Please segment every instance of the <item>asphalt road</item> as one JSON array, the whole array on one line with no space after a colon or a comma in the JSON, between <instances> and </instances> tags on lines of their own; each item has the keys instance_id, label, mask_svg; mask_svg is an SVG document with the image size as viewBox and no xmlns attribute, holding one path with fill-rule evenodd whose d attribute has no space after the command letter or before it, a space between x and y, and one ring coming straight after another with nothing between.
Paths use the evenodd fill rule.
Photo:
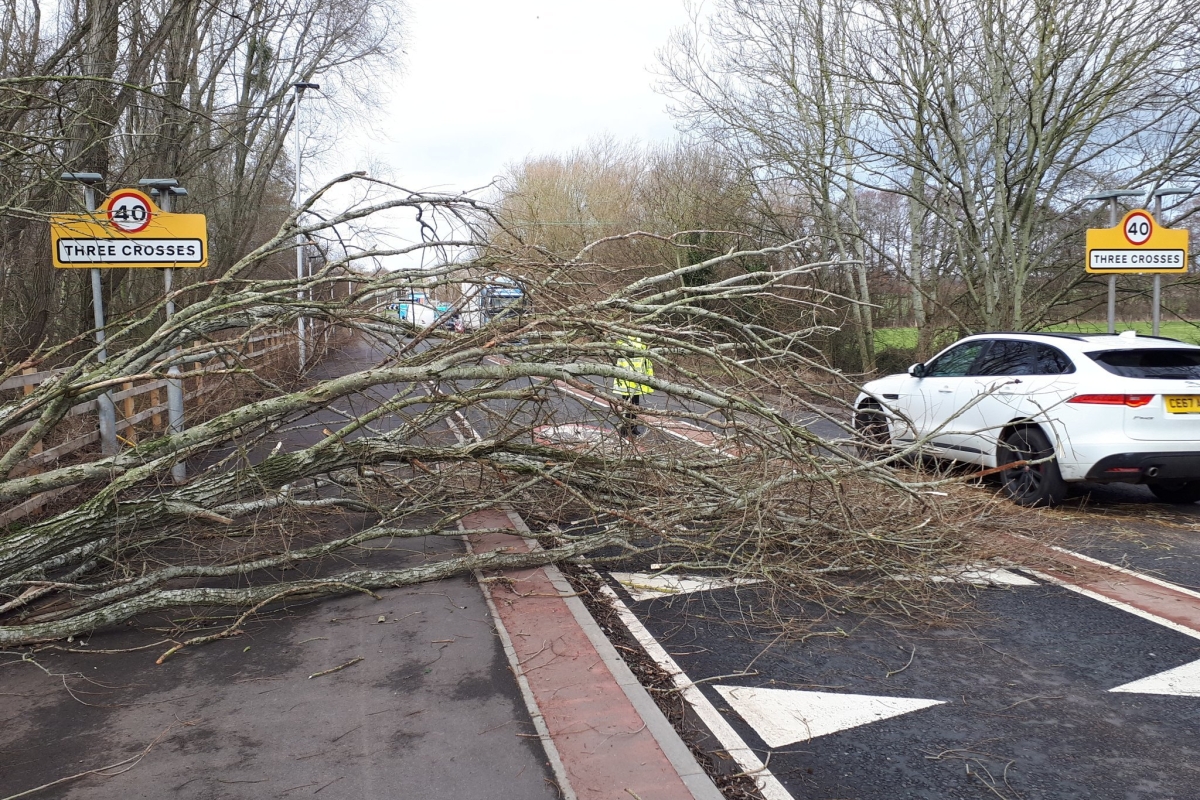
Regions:
<instances>
[{"instance_id":1,"label":"asphalt road","mask_svg":"<svg viewBox=\"0 0 1200 800\"><path fill-rule=\"evenodd\" d=\"M704 699L778 783L764 789L771 798L818 799L974 798L1159 800L1200 796L1200 631L1164 624L1160 618L1059 585L1037 572L1012 569L1001 585L960 587L970 612L939 627L898 625L896 619L840 617L820 635L800 641L779 640L777 629L753 625L753 612L767 605L754 587L701 589L647 599L608 574L608 584ZM1180 586L1200 589L1200 508L1161 505L1144 487L1081 485L1063 509L1031 512L1063 548ZM554 420L612 428L599 405L571 399L554 405ZM845 436L835 425L817 420L811 428L826 439ZM798 607L791 612L807 619L821 618L820 610Z\"/></svg>"},{"instance_id":2,"label":"asphalt road","mask_svg":"<svg viewBox=\"0 0 1200 800\"><path fill-rule=\"evenodd\" d=\"M746 615L767 605L754 588L725 589L636 602L614 581L631 609L794 798L852 798L890 800L897 798L1157 798L1192 798L1200 775L1200 698L1111 692L1114 688L1200 659L1200 641L1059 587L1036 581L1024 586L975 590L976 613L960 624L938 628L897 628L894 621L846 616L836 619L838 631L801 642L777 640L775 631L746 624ZM811 619L818 610L795 607L793 614Z\"/></svg>"},{"instance_id":3,"label":"asphalt road","mask_svg":"<svg viewBox=\"0 0 1200 800\"><path fill-rule=\"evenodd\" d=\"M263 612L245 621L243 635L183 650L160 665L154 664L191 615L186 610L145 615L134 626L94 633L62 646L0 653L0 799L15 795L96 800L170 797L200 800L315 797L325 800L388 798L552 800L561 796L478 584L469 576L379 592L379 601L359 594ZM419 540L368 542L321 568L336 571L352 564L384 569L423 564L463 552L459 541L429 536ZM341 428L348 416L375 408L378 398L407 387L382 387L303 419L256 445L246 456L256 461L281 442L289 449L318 440L324 427ZM380 353L356 343L320 366L327 375L372 365ZM346 534L370 522L362 515L346 514L339 523ZM428 436L454 441L443 425ZM34 792L34 788L66 779L63 783Z\"/></svg>"},{"instance_id":4,"label":"asphalt road","mask_svg":"<svg viewBox=\"0 0 1200 800\"><path fill-rule=\"evenodd\" d=\"M1013 569L1001 585L960 587L971 612L940 626L906 626L881 618L840 617L819 636L799 641L779 640L775 628L757 627L749 620L765 602L754 587L706 588L644 600L611 575L604 576L636 620L674 662L737 741L714 742L713 750L744 748L754 753L775 782L764 789L773 800L880 798L1142 799L1195 798L1200 762L1200 633L1059 585L1036 572ZM1157 503L1144 487L1084 486L1064 509L1032 512L1066 549L1185 587L1200 587L1200 507L1177 508ZM489 434L506 425L589 430L610 436L616 419L602 386L594 395L561 394L545 406L499 401L489 408L466 411L458 435ZM844 431L817 419L811 429L825 438L840 438ZM818 609L796 607L791 613L808 619L821 618ZM647 405L665 409L662 397L650 396ZM1145 681L1165 673L1173 677L1148 686Z\"/></svg>"}]
</instances>

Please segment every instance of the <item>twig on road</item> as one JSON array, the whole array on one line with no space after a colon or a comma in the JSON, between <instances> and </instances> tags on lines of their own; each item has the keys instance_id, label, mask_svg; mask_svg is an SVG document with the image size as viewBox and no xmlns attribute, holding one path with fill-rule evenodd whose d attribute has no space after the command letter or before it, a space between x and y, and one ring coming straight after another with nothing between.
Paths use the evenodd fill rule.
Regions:
<instances>
[{"instance_id":1,"label":"twig on road","mask_svg":"<svg viewBox=\"0 0 1200 800\"><path fill-rule=\"evenodd\" d=\"M320 677L334 673L354 665L364 660L363 657L356 657L342 664L332 668L314 673L308 676L309 679Z\"/></svg>"}]
</instances>

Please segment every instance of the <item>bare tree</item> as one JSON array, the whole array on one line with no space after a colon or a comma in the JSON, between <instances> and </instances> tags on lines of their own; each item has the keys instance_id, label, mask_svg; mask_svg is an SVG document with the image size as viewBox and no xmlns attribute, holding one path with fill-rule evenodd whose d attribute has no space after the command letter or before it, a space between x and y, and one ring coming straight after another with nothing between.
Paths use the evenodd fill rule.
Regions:
<instances>
[{"instance_id":1,"label":"bare tree","mask_svg":"<svg viewBox=\"0 0 1200 800\"><path fill-rule=\"evenodd\" d=\"M674 38L664 54L665 88L677 101L677 114L692 134L719 142L764 185L789 182L813 197L813 212L840 256L862 264L863 225L855 189L873 188L903 197L909 205L905 257L890 267L909 282L919 326L932 312L962 331L1037 326L1085 280L1076 257L1064 260L1089 220L1079 212L1085 195L1104 187L1193 181L1200 147L1192 100L1198 76L1196 7L1186 6L1161 21L1130 2L1102 6L1074 1L999 3L989 0L932 0L851 4L833 0L775 0L759 4L725 0ZM867 268L860 267L854 298L864 310L863 328L870 333ZM942 281L935 270L945 257L952 270Z\"/></svg>"},{"instance_id":2,"label":"bare tree","mask_svg":"<svg viewBox=\"0 0 1200 800\"><path fill-rule=\"evenodd\" d=\"M292 83L320 74L330 90L328 105L340 115L348 115L375 83L360 78L383 64L398 44L396 6L355 0L201 3L191 0L122 4L109 0L83 0L59 5L46 15L36 1L8 0L4 18L11 34L0 41L0 226L0 357L20 360L44 341L63 341L91 327L90 296L84 276L75 271L56 272L49 262L47 214L79 209L79 189L59 184L61 172L99 172L110 190L147 177L175 177L190 189L189 210L206 213L210 221L212 261L221 272L277 229L290 212L285 143L294 116ZM157 272L107 270L103 280L110 307L120 313L143 305L161 290Z\"/></svg>"},{"instance_id":3,"label":"bare tree","mask_svg":"<svg viewBox=\"0 0 1200 800\"><path fill-rule=\"evenodd\" d=\"M842 272L839 288L847 294L862 369L870 371L874 364L873 323L856 183L861 160L856 137L863 122L857 80L841 66L850 53L851 8L845 4L820 2L732 3L719 4L707 18L697 8L691 28L677 31L663 55L665 88L677 102L675 113L692 135L718 144L767 199L760 211L770 217L795 205L797 197L815 219L821 259L836 262ZM782 209L774 200L789 197Z\"/></svg>"},{"instance_id":4,"label":"bare tree","mask_svg":"<svg viewBox=\"0 0 1200 800\"><path fill-rule=\"evenodd\" d=\"M380 272L340 300L300 300L297 281L251 279L256 263L287 246L297 232L308 235L391 208L421 208L425 219L454 220L454 229L482 231L495 223L490 210L466 198L420 195L393 186L397 196L297 230L295 220L216 280L210 295L188 306L147 340L132 334L144 320L132 316L113 327L119 353L103 365L89 353L31 395L0 404L0 503L13 503L48 490L72 488L72 499L49 515L0 534L0 645L12 646L82 634L154 610L218 605L252 611L283 600L396 586L481 567L517 565L657 548L665 561L693 570L734 570L769 580L780 598L799 594L844 602L922 595L909 580L878 586L839 578L858 574L914 574L937 568L943 558L975 551L921 488L806 429L813 416L840 423L850 416L836 374L796 345L796 335L721 314L709 303L761 297L788 304L820 302L801 279L824 265L796 262L796 241L731 252L643 277L599 298L578 289L574 276L605 243L592 242L527 286L535 311L465 336L407 326L384 306L409 276ZM252 382L263 398L112 456L56 466L40 474L21 474L19 465L34 444L63 423L69 407L135 375L160 376L169 365L214 358L225 364L209 371ZM289 325L299 312L346 328L378 345L379 363L288 392L240 366L237 344L219 333ZM459 523L472 510L508 503L536 524L547 548L534 554L465 556L406 570L312 567L375 539L461 534ZM642 410L646 424L674 433L631 444L615 436L609 390L614 379L646 381L659 400ZM523 271L523 253L475 237L424 244L473 247L482 262ZM653 378L616 365L629 335L642 336L656 362ZM369 524L357 534L329 535L329 525L303 526L304 519L333 512L366 514ZM683 278L747 257L770 266L701 285ZM172 649L238 632L238 622L219 630L179 631ZM182 458L206 460L187 484L174 485L167 476ZM426 271L430 284L457 282L465 265L451 262ZM310 279L316 286L342 277L333 261ZM292 578L280 569L299 566L307 577ZM314 431L320 436L290 437L288 430Z\"/></svg>"}]
</instances>

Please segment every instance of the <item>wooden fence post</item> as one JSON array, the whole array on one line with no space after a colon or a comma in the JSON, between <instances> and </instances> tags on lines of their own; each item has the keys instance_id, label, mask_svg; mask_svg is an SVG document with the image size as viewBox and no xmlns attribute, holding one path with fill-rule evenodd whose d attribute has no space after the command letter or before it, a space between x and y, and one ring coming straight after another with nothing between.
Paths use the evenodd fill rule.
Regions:
<instances>
[{"instance_id":1,"label":"wooden fence post","mask_svg":"<svg viewBox=\"0 0 1200 800\"><path fill-rule=\"evenodd\" d=\"M134 397L131 392L123 401L123 407L122 411L125 420L128 424L125 430L127 442L134 446L137 444L137 437L136 426L131 421L135 412L135 402ZM133 387L133 382L126 382L122 384L122 391L131 391Z\"/></svg>"},{"instance_id":2,"label":"wooden fence post","mask_svg":"<svg viewBox=\"0 0 1200 800\"><path fill-rule=\"evenodd\" d=\"M151 407L156 409L151 417L151 423L152 431L157 432L162 431L162 417L159 410L160 402L160 394L156 384L150 391L150 397Z\"/></svg>"}]
</instances>

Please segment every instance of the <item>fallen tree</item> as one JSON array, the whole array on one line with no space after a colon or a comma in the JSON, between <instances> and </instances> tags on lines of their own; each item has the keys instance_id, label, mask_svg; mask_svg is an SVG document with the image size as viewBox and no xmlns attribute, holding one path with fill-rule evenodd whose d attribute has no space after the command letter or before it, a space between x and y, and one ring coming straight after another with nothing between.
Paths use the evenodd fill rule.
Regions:
<instances>
[{"instance_id":1,"label":"fallen tree","mask_svg":"<svg viewBox=\"0 0 1200 800\"><path fill-rule=\"evenodd\" d=\"M485 207L461 196L401 195L312 225L299 225L302 208L276 236L205 287L206 292L143 341L131 335L161 310L157 307L109 326L107 363L91 352L32 393L0 404L0 503L15 504L48 490L69 490L70 501L32 522L10 524L0 536L0 647L86 635L154 610L214 607L242 609L241 617L218 633L175 638L179 646L230 634L247 614L281 601L411 584L476 570L653 552L670 569L748 574L789 595L840 603L854 597L919 606L930 590L925 583L877 580L926 573L985 552L955 521L966 512L987 528L987 500L968 500L948 512L929 481L904 480L881 461L811 433L811 420L848 424L851 385L808 344L823 298L804 278L822 265L801 263L795 241L673 268L653 265L617 292L599 293L582 276L603 266L601 241L564 262L527 248L494 248L479 232L491 221ZM449 216L466 235L413 247L471 247L475 262L450 262L421 272L422 287L451 301L465 269L503 273L525 285L533 306L467 335L405 324L387 307L415 276L385 272L356 276L348 296L322 300L310 289L345 280L352 261L399 252L367 249L330 259L311 279L259 281L246 279L257 262L287 249L297 236L318 237L336 227L397 207L417 208L426 220ZM221 359L209 372L253 388L260 398L118 453L21 476L14 468L60 424L70 408L136 376L163 377L170 365ZM288 388L266 380L241 364L236 337L292 325L301 314L351 332L376 361ZM378 540L459 536L470 513L499 505L514 508L535 522L544 548L534 552L462 555L403 569L338 568L336 559ZM653 387L657 401L639 411L655 434L633 444L616 435L614 422L623 411L608 390L619 377ZM630 335L650 345L656 373L648 378L616 366ZM796 326L785 332L762 325L753 307L793 308ZM358 514L364 528L349 535L324 534L323 518ZM769 269L725 270L710 284L688 279L751 258ZM186 458L194 470L186 484L173 484L170 468ZM302 566L309 575L287 580L283 571ZM50 349L8 373L55 356Z\"/></svg>"}]
</instances>

